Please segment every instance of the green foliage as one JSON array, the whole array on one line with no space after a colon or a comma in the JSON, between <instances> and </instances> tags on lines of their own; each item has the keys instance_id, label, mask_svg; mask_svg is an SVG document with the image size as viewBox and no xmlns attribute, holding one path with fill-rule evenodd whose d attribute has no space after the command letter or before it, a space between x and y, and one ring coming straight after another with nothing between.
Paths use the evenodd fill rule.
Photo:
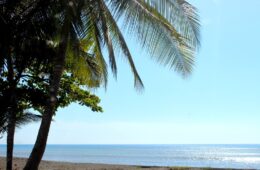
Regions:
<instances>
[{"instance_id":1,"label":"green foliage","mask_svg":"<svg viewBox=\"0 0 260 170\"><path fill-rule=\"evenodd\" d=\"M48 87L49 89L48 79L45 79L33 74L35 72L27 72L27 74L23 74L20 82L17 86L15 92L16 96L17 108L14 108L16 113L16 123L17 127L30 122L40 120L41 116L30 113L27 111L32 109L42 114L47 106L48 94ZM102 108L99 106L100 100L98 97L90 93L85 85L80 83L77 78L73 77L71 73L64 73L64 74L61 80L61 84L58 97L57 95L58 103L57 101L56 109L61 107L65 107L72 103L76 102L83 106L89 107L92 111L97 112L103 112ZM8 95L4 89L8 89L8 83L2 76L0 79L1 84L0 97L0 102L2 103L0 111L0 134L4 133L7 129L7 122L8 114L7 110L8 104L6 100L6 95Z\"/></svg>"},{"instance_id":2,"label":"green foliage","mask_svg":"<svg viewBox=\"0 0 260 170\"><path fill-rule=\"evenodd\" d=\"M34 120L27 117L23 117L29 109L34 109L42 114L47 104L50 80L53 66L53 60L57 54L59 39L59 27L61 20L57 16L63 10L64 4L51 1L34 1L30 0L14 1L7 0L0 3L0 21L2 30L0 34L0 94L1 107L0 110L0 127L7 125L7 119L9 116L9 108L16 112L17 121L18 125L20 119L22 122ZM77 41L71 42L67 51L68 60L66 69L69 76L64 76L61 81L61 84L68 84L64 90L60 88L59 96L57 96L58 102L56 108L68 106L72 102L77 102L82 105L90 107L94 111L103 111L98 105L99 101L98 97L89 93L86 87L98 87L100 83L99 79L100 75L98 66L91 55L87 53L88 49L92 44L84 44L85 51L81 50L83 45ZM9 101L10 87L15 87L15 95L16 105L12 105ZM10 71L8 67L12 67L13 77L13 82L10 82L7 78ZM49 9L51 3L55 4L56 8ZM8 58L12 58L12 62L7 63ZM71 62L69 57L73 54ZM10 51L7 49L13 49Z\"/></svg>"},{"instance_id":3,"label":"green foliage","mask_svg":"<svg viewBox=\"0 0 260 170\"><path fill-rule=\"evenodd\" d=\"M90 93L76 78L71 76L69 73L65 73L62 78L61 80L60 87L60 91L58 97L58 101L57 108L60 107L65 107L74 102L78 102L80 105L89 107L93 111L97 112L101 112L103 111L101 107L99 106L98 105L100 101L100 99L96 96Z\"/></svg>"},{"instance_id":4,"label":"green foliage","mask_svg":"<svg viewBox=\"0 0 260 170\"><path fill-rule=\"evenodd\" d=\"M87 40L83 39L77 44L69 45L67 49L66 61L66 65L65 67L67 71L67 72L71 72L81 83L88 86L89 87L95 87L93 88L99 87L102 81L101 66L97 62L95 59L95 53L89 53L92 51L90 51L94 44L90 40L86 41ZM76 54L75 49L76 48L79 50Z\"/></svg>"}]
</instances>

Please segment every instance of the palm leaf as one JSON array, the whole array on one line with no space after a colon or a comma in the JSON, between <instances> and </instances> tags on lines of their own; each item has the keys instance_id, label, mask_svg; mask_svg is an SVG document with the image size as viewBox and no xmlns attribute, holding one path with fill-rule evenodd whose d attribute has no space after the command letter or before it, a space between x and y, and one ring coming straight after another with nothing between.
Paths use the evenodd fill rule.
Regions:
<instances>
[{"instance_id":1,"label":"palm leaf","mask_svg":"<svg viewBox=\"0 0 260 170\"><path fill-rule=\"evenodd\" d=\"M16 127L22 127L20 126L25 125L29 123L34 122L40 121L42 117L41 115L37 115L29 112L27 111L22 114L17 116L16 119Z\"/></svg>"},{"instance_id":2,"label":"palm leaf","mask_svg":"<svg viewBox=\"0 0 260 170\"><path fill-rule=\"evenodd\" d=\"M197 16L192 14L189 15L183 12L185 8L178 8L179 13L184 15L184 17L179 17L179 22L176 22L170 13L174 10L168 6L169 2L176 5L184 5L177 2L178 1L170 0L166 1L166 0L159 1L153 0L130 0L132 1L124 0L110 0L109 3L114 13L115 17L124 17L124 28L127 28L128 33L135 35L138 40L150 53L158 62L169 66L179 72L184 76L189 74L192 70L193 65L194 61L194 54L198 43L193 39L199 39L198 32L190 31L193 28L198 28L198 25L190 20L193 19ZM186 17L190 19L186 22L184 22ZM188 5L185 3L186 7ZM193 23L193 26L190 24Z\"/></svg>"}]
</instances>

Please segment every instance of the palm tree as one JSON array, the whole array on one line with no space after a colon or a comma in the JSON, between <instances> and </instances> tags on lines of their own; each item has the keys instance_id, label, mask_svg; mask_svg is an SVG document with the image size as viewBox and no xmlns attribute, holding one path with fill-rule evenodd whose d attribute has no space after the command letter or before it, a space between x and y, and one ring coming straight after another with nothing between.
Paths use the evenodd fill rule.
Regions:
<instances>
[{"instance_id":1,"label":"palm tree","mask_svg":"<svg viewBox=\"0 0 260 170\"><path fill-rule=\"evenodd\" d=\"M70 0L53 1L49 0L45 7L49 9L50 14L45 16L56 16L57 22L60 26L59 29L58 47L57 54L54 59L53 69L51 74L48 105L45 108L36 142L24 170L33 170L37 169L44 153L47 141L51 121L54 114L57 101L57 97L60 86L61 77L65 69L66 57L69 50L73 49L73 45L78 44L83 39L89 39L94 42L93 52L96 54L95 58L102 66L102 74L105 85L107 80L107 70L105 60L102 53L102 47L107 47L109 54L109 64L115 77L117 70L115 52L121 52L128 62L134 75L134 83L136 88L143 88L143 84L135 66L129 49L120 28L117 24L117 20L121 18L123 19L124 26L129 33L134 35L138 40L150 53L158 62L175 70L185 76L191 73L194 60L194 54L198 48L199 44L199 23L198 16L194 7L185 0L91 0L86 0L82 1ZM73 56L77 56L80 50L73 50Z\"/></svg>"}]
</instances>

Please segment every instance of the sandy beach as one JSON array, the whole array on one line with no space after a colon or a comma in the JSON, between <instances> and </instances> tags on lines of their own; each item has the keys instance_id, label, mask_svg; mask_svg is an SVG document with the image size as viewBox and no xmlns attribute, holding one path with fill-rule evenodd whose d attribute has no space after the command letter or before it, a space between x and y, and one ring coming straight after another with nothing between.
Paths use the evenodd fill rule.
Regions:
<instances>
[{"instance_id":1,"label":"sandy beach","mask_svg":"<svg viewBox=\"0 0 260 170\"><path fill-rule=\"evenodd\" d=\"M46 161L42 161L40 165L39 170L137 170L141 169L158 170L195 170L212 169L210 168L193 168L175 167L158 167L140 166L136 166L116 165L99 164L79 163L72 163L60 162ZM19 158L15 158L14 160L14 164L13 169L16 170L22 170L25 164L26 160L27 159ZM5 170L5 158L1 157L0 158L0 170Z\"/></svg>"}]
</instances>

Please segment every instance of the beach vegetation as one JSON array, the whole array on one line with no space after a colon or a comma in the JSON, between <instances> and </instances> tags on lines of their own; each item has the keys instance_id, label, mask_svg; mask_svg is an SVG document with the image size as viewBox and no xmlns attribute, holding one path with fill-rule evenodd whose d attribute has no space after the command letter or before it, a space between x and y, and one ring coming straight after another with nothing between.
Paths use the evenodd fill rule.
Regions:
<instances>
[{"instance_id":1,"label":"beach vegetation","mask_svg":"<svg viewBox=\"0 0 260 170\"><path fill-rule=\"evenodd\" d=\"M20 76L30 68L33 63L38 64L38 67L34 67L36 70L50 63L50 69L46 69L45 75L47 75L48 81L48 85L46 89L47 98L42 109L42 117L40 127L34 147L26 165L24 170L33 170L37 169L44 153L47 142L50 126L58 106L60 90L63 89L62 80L63 76L73 76L73 82L77 80L80 86L84 85L88 87L99 87L103 84L106 88L108 77L107 65L111 68L113 75L117 77L117 56L121 56L125 58L129 65L134 77L134 85L138 90L142 90L144 85L135 65L133 57L125 39L123 31L135 37L140 46L147 50L152 58L159 63L174 70L179 73L184 77L188 76L192 72L195 54L199 46L199 20L196 8L184 0L87 0L83 1L69 0L28 0L16 1L6 0L1 3L1 24L5 30L1 36L0 49L1 59L0 57L1 76L3 76L5 64L9 62L8 66L12 66L12 62L22 63L26 61L25 67L19 70L21 74L14 74L13 69L9 69L7 77L8 82L12 82L10 86L10 93L9 106L16 106L15 100L16 96L15 90L19 81L14 81L16 75ZM108 50L108 64L106 61L104 54L104 49ZM15 112L10 110L11 120L14 120ZM79 98L84 98L80 90ZM34 47L38 42L40 46ZM118 26L120 21L123 26Z\"/></svg>"}]
</instances>

